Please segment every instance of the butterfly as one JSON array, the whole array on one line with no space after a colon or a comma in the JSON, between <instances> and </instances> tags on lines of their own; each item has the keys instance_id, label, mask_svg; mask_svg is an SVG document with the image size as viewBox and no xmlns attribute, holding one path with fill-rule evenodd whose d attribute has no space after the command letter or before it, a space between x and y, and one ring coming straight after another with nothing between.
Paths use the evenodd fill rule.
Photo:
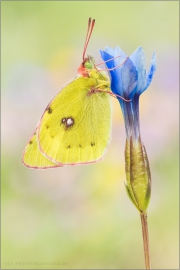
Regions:
<instances>
[{"instance_id":1,"label":"butterfly","mask_svg":"<svg viewBox=\"0 0 180 270\"><path fill-rule=\"evenodd\" d=\"M36 169L43 169L59 167L67 165L73 165L94 163L101 160L105 154L107 148L110 141L111 133L111 108L110 95L113 95L110 89L110 82L108 77L96 67L94 58L90 56L85 57L86 52L95 22L89 18L87 31L82 58L84 59L78 69L78 76L73 79L61 89L59 93L50 101L37 125L36 129L27 144L23 153L22 161L25 166Z\"/></svg>"}]
</instances>

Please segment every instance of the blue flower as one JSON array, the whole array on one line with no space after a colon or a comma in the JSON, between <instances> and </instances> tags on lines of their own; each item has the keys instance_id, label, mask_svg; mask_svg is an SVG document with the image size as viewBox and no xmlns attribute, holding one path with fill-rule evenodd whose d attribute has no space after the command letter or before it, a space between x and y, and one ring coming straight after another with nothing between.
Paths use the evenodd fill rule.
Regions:
<instances>
[{"instance_id":1,"label":"blue flower","mask_svg":"<svg viewBox=\"0 0 180 270\"><path fill-rule=\"evenodd\" d=\"M113 93L131 101L127 102L118 97L119 102L121 107L124 119L127 138L126 137L125 158L126 181L125 185L127 193L129 197L141 214L146 212L150 200L151 190L151 177L148 159L145 147L141 140L139 121L139 97L150 85L154 74L156 70L156 57L155 53L153 54L149 71L146 75L146 61L143 49L140 46L129 58L118 46L114 49L106 46L105 51L100 51L103 60L104 60L110 76L111 82L111 89Z\"/></svg>"},{"instance_id":2,"label":"blue flower","mask_svg":"<svg viewBox=\"0 0 180 270\"><path fill-rule=\"evenodd\" d=\"M139 96L148 88L151 83L154 74L156 70L156 54L154 53L151 61L150 68L148 73L146 73L146 60L144 52L141 46L129 57L118 47L114 48L106 47L104 51L100 51L102 59L105 61L109 60L111 61L105 62L107 69L114 69L109 71L111 82L111 89L114 94L117 94L131 101L130 103L126 102L119 98L118 99L120 103L125 122L126 132L128 138L132 137L133 139L138 140L140 136L139 121Z\"/></svg>"}]
</instances>

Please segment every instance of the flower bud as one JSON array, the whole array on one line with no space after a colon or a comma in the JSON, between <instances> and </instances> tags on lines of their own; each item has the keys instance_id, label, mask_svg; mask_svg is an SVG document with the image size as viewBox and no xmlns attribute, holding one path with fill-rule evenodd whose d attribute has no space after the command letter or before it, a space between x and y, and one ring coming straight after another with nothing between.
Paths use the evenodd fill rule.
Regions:
<instances>
[{"instance_id":1,"label":"flower bud","mask_svg":"<svg viewBox=\"0 0 180 270\"><path fill-rule=\"evenodd\" d=\"M144 146L142 142L141 143L141 139L139 136L139 140L133 140L131 136L129 139L126 139L125 156L125 162L126 178L127 182L125 184L126 190L129 197L138 210L142 213L145 213L150 199L151 191L151 178L149 164L147 154Z\"/></svg>"}]
</instances>

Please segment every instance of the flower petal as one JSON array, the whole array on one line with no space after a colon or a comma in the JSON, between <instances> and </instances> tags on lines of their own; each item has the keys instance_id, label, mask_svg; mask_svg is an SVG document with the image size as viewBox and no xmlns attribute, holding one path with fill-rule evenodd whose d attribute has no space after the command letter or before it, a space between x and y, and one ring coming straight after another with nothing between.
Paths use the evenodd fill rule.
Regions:
<instances>
[{"instance_id":1,"label":"flower petal","mask_svg":"<svg viewBox=\"0 0 180 270\"><path fill-rule=\"evenodd\" d=\"M146 81L146 85L145 88L141 93L145 91L149 86L150 85L153 78L154 74L156 70L156 64L157 66L156 58L156 54L155 51L152 57L149 71L147 75Z\"/></svg>"},{"instance_id":2,"label":"flower petal","mask_svg":"<svg viewBox=\"0 0 180 270\"><path fill-rule=\"evenodd\" d=\"M140 95L143 91L145 89L146 83L146 58L143 50L142 47L139 47L130 57L137 71L138 75L138 80L137 84L136 93Z\"/></svg>"},{"instance_id":3,"label":"flower petal","mask_svg":"<svg viewBox=\"0 0 180 270\"><path fill-rule=\"evenodd\" d=\"M109 75L111 79L111 89L115 94L122 95L121 75L121 70L119 69L116 69L108 71ZM106 67L109 69L113 68L118 65L115 62L116 59L113 59L111 58L113 58L115 54L114 50L112 49L113 50L112 52L114 55L111 55L104 51L101 51L100 49L100 53L103 60L106 61L110 59L112 60L105 63Z\"/></svg>"},{"instance_id":4,"label":"flower petal","mask_svg":"<svg viewBox=\"0 0 180 270\"><path fill-rule=\"evenodd\" d=\"M110 52L112 55L104 51L100 51L102 59L105 61L112 59L112 60L108 62L105 63L108 69L110 69L120 65L125 60L126 60L123 65L113 70L110 70L109 72L111 79L111 88L112 92L128 99L133 97L136 89L137 81L138 77L136 69L132 62L130 58L127 58L127 56L118 46L114 49L110 48L111 47L106 47L106 51ZM121 54L120 58L113 59L112 58L120 55ZM122 101L120 98L119 100L122 105ZM122 57L123 61L120 59Z\"/></svg>"},{"instance_id":5,"label":"flower petal","mask_svg":"<svg viewBox=\"0 0 180 270\"><path fill-rule=\"evenodd\" d=\"M123 65L122 64L121 75L123 92L123 96L127 99L132 99L135 93L136 88L138 79L138 75L137 71L130 58L127 58L127 59Z\"/></svg>"},{"instance_id":6,"label":"flower petal","mask_svg":"<svg viewBox=\"0 0 180 270\"><path fill-rule=\"evenodd\" d=\"M124 62L127 57L127 55L122 51L120 47L116 46L115 49L109 48L111 47L107 47L105 48L105 52L106 52L114 57L120 56L119 57L114 59L116 65L119 65Z\"/></svg>"},{"instance_id":7,"label":"flower petal","mask_svg":"<svg viewBox=\"0 0 180 270\"><path fill-rule=\"evenodd\" d=\"M112 55L109 53L105 51L100 50L100 53L103 60L108 68L113 68L114 66L114 60L113 57L114 59L114 55ZM110 61L109 60L106 64L107 59L108 61L109 59L113 59Z\"/></svg>"}]
</instances>

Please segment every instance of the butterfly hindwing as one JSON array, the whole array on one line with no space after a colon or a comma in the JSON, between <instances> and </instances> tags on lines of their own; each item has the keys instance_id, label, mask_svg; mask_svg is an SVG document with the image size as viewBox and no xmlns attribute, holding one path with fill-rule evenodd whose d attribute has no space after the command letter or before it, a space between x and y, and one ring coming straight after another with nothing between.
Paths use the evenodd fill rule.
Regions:
<instances>
[{"instance_id":1,"label":"butterfly hindwing","mask_svg":"<svg viewBox=\"0 0 180 270\"><path fill-rule=\"evenodd\" d=\"M58 94L54 98L45 111L41 119L38 130L38 142L40 151L49 159L61 166L64 165L71 165L89 163L95 162L101 159L105 152L110 138L111 114L109 95L103 92L91 93L91 90L97 86L97 82L92 78L78 77L70 83Z\"/></svg>"},{"instance_id":2,"label":"butterfly hindwing","mask_svg":"<svg viewBox=\"0 0 180 270\"><path fill-rule=\"evenodd\" d=\"M28 167L31 168L42 169L58 167L58 165L50 160L42 154L40 150L39 149L37 141L37 127L35 131L36 132L34 132L26 146L23 155L23 164Z\"/></svg>"}]
</instances>

